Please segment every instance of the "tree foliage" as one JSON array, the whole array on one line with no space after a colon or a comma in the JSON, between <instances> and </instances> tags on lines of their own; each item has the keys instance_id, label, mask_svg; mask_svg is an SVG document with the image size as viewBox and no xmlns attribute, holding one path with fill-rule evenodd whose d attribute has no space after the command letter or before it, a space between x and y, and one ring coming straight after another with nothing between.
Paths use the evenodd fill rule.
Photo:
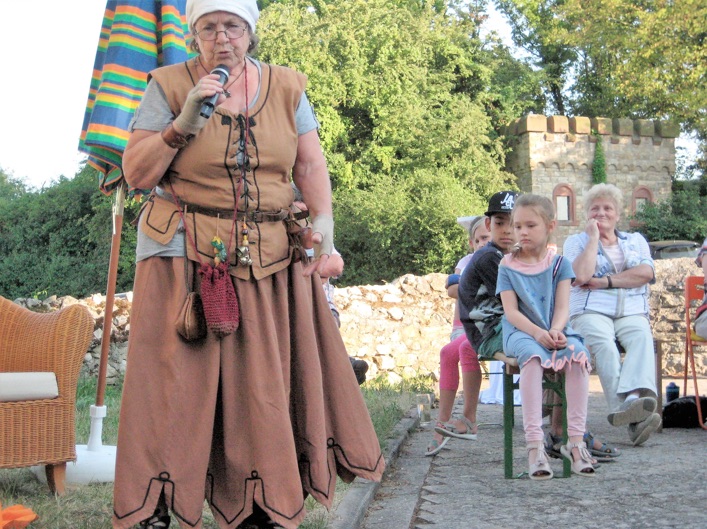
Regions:
<instances>
[{"instance_id":1,"label":"tree foliage","mask_svg":"<svg viewBox=\"0 0 707 529\"><path fill-rule=\"evenodd\" d=\"M670 0L597 0L593 2L581 2L577 0L566 0L558 13L572 30L561 35L562 41L576 48L581 48L589 61L601 59L606 63L601 79L604 84L623 96L635 113L661 118L669 117L702 134L707 134L707 87L705 81L707 74L707 4L700 0L682 0L677 2ZM577 100L581 103L594 95L585 90Z\"/></svg>"},{"instance_id":2,"label":"tree foliage","mask_svg":"<svg viewBox=\"0 0 707 529\"><path fill-rule=\"evenodd\" d=\"M38 191L23 191L8 200L0 200L0 267L0 295L11 298L39 295L64 295L83 296L98 292L105 292L112 231L111 201L98 190L96 173L93 169L86 167L72 179L62 178L49 188ZM118 290L130 290L134 273L135 230L125 229L122 243L118 283ZM136 206L128 206L127 218L134 214Z\"/></svg>"},{"instance_id":3,"label":"tree foliage","mask_svg":"<svg viewBox=\"0 0 707 529\"><path fill-rule=\"evenodd\" d=\"M529 61L539 72L542 86L548 95L553 111L564 116L567 112L564 90L572 72L571 67L577 59L577 50L566 44L557 37L567 29L566 23L556 15L556 9L564 0L497 0L496 3L500 11L506 15L510 23L514 43L528 54Z\"/></svg>"},{"instance_id":4,"label":"tree foliage","mask_svg":"<svg viewBox=\"0 0 707 529\"><path fill-rule=\"evenodd\" d=\"M690 240L701 243L707 233L707 197L704 189L699 189L699 184L692 182L675 190L668 200L652 204L647 204L631 218L641 223L639 230L648 240Z\"/></svg>"},{"instance_id":5,"label":"tree foliage","mask_svg":"<svg viewBox=\"0 0 707 529\"><path fill-rule=\"evenodd\" d=\"M512 62L510 57L485 48L478 36L479 13L467 8L430 1L361 0L304 2L294 0L271 3L259 21L261 60L290 66L308 75L307 93L321 123L320 133L334 188L337 246L348 262L346 282L390 280L404 273L438 271L451 268L464 248L464 232L453 225L455 217L479 212L484 197L511 184L511 176L502 171L504 152L489 110L504 118L508 109L517 107L512 94L492 85L498 64ZM446 219L440 219L440 201L432 191L443 194ZM390 259L391 249L398 254Z\"/></svg>"},{"instance_id":6,"label":"tree foliage","mask_svg":"<svg viewBox=\"0 0 707 529\"><path fill-rule=\"evenodd\" d=\"M1 205L10 201L18 198L28 191L23 182L9 175L0 167L0 205Z\"/></svg>"},{"instance_id":7,"label":"tree foliage","mask_svg":"<svg viewBox=\"0 0 707 529\"><path fill-rule=\"evenodd\" d=\"M707 4L701 0L599 0L588 2L577 0L495 0L499 7L509 18L516 43L531 53L531 60L544 74L547 79L556 79L561 89L559 97L551 85L546 84L546 89L553 99L555 111L569 115L663 119L680 122L684 130L696 132L702 142L703 170L707 165L704 159L707 135Z\"/></svg>"},{"instance_id":8,"label":"tree foliage","mask_svg":"<svg viewBox=\"0 0 707 529\"><path fill-rule=\"evenodd\" d=\"M543 92L543 73L535 70L529 65L513 57L509 48L497 42L485 46L487 53L485 58L489 67L493 74L484 102L486 112L495 126L507 124L521 116L531 113L542 114L546 107L547 102Z\"/></svg>"}]
</instances>

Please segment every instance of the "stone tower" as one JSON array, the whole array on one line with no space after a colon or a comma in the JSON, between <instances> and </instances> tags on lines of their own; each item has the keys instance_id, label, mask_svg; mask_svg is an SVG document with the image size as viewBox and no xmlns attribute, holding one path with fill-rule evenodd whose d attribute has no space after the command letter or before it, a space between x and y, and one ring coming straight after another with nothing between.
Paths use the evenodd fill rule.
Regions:
<instances>
[{"instance_id":1,"label":"stone tower","mask_svg":"<svg viewBox=\"0 0 707 529\"><path fill-rule=\"evenodd\" d=\"M671 178L675 172L675 139L679 134L679 125L662 121L555 116L531 115L513 121L505 131L510 149L506 163L506 170L517 176L517 184L522 192L538 194L552 199L557 211L558 225L554 238L560 251L567 236L584 230L585 222L583 195L592 185L592 168L596 143L600 139L605 151L607 183L616 185L624 194L624 208L619 226L623 231L631 229L630 216L648 202L662 201L671 194ZM592 135L595 130L599 136Z\"/></svg>"}]
</instances>

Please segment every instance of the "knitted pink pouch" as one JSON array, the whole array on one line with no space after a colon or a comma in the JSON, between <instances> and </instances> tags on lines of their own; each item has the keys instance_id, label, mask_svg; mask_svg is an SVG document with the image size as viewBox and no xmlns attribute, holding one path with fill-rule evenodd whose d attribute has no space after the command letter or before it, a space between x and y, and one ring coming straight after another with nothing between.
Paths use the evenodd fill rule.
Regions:
<instances>
[{"instance_id":1,"label":"knitted pink pouch","mask_svg":"<svg viewBox=\"0 0 707 529\"><path fill-rule=\"evenodd\" d=\"M201 277L200 291L204 314L208 328L218 336L224 336L233 332L238 328L240 316L238 302L227 264L223 262L217 266L213 266L207 263L203 263L198 271Z\"/></svg>"}]
</instances>

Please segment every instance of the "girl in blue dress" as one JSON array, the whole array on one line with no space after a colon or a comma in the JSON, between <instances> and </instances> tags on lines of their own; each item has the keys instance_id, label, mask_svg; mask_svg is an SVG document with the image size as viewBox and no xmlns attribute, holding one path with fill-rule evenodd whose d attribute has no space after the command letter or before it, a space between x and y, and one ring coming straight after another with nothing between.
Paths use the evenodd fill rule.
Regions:
<instances>
[{"instance_id":1,"label":"girl in blue dress","mask_svg":"<svg viewBox=\"0 0 707 529\"><path fill-rule=\"evenodd\" d=\"M583 440L586 422L588 398L589 356L581 337L568 325L570 284L574 277L571 263L547 249L549 238L556 225L552 202L544 197L528 194L517 198L512 215L512 223L517 242L513 252L503 257L499 269L496 293L500 295L504 310L503 325L503 342L505 355L517 358L521 371L520 388L524 429L529 461L529 477L535 481L553 478L543 443L542 416L542 384L543 370L548 369L565 374L569 442L561 448L562 455L571 460L572 472L584 476L594 476L592 459Z\"/></svg>"}]
</instances>

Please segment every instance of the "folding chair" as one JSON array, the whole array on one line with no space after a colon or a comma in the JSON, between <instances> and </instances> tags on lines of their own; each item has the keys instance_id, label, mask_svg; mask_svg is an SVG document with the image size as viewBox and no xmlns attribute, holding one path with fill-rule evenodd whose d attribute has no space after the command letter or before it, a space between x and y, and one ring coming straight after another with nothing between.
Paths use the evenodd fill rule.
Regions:
<instances>
[{"instance_id":1,"label":"folding chair","mask_svg":"<svg viewBox=\"0 0 707 529\"><path fill-rule=\"evenodd\" d=\"M694 347L699 346L707 346L707 340L694 333L691 314L692 306L692 302L698 301L697 305L701 304L704 298L704 284L705 278L701 276L690 276L686 278L685 287L685 322L686 326L685 335L685 348L684 379L683 394L687 396L687 389L688 371L691 367L694 386L698 421L701 428L707 430L707 426L703 420L695 365L694 352Z\"/></svg>"}]
</instances>

